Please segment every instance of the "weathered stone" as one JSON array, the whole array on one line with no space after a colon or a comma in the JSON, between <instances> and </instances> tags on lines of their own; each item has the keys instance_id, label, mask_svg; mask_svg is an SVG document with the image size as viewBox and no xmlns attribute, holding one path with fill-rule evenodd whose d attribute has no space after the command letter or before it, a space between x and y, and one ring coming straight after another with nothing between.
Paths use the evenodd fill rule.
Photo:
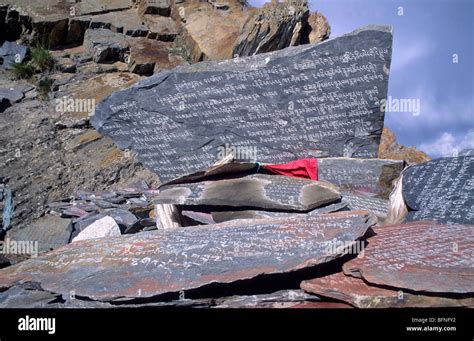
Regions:
<instances>
[{"instance_id":1,"label":"weathered stone","mask_svg":"<svg viewBox=\"0 0 474 341\"><path fill-rule=\"evenodd\" d=\"M393 183L400 175L404 167L404 162L402 161L375 159L328 158L318 159L318 179L330 182L338 186L344 191L358 192L362 194L375 195L379 197L387 199L393 188Z\"/></svg>"},{"instance_id":2,"label":"weathered stone","mask_svg":"<svg viewBox=\"0 0 474 341\"><path fill-rule=\"evenodd\" d=\"M135 9L131 9L126 11L116 12L112 12L100 15L91 15L79 17L76 17L75 20L88 27L94 29L102 28L111 30L111 31L134 37L147 37L151 39L156 39L166 41L171 41L177 36L177 27L175 22L171 18L153 15L145 15L141 18Z\"/></svg>"},{"instance_id":3,"label":"weathered stone","mask_svg":"<svg viewBox=\"0 0 474 341\"><path fill-rule=\"evenodd\" d=\"M375 220L366 211L329 214L315 217L260 220L256 222L248 221L238 221L208 226L190 227L170 231L165 230L76 242L42 256L0 270L0 288L6 288L22 282L33 281L39 283L44 290L67 295L74 289L77 296L100 300L109 300L140 297L142 298L201 287L211 283L229 283L266 274L284 273L325 263L341 256L346 250L339 249L335 252L328 250L326 243L335 240L349 244L362 237Z\"/></svg>"},{"instance_id":4,"label":"weathered stone","mask_svg":"<svg viewBox=\"0 0 474 341\"><path fill-rule=\"evenodd\" d=\"M301 290L282 290L269 294L248 295L242 296L237 296L220 299L217 299L213 307L218 308L293 308L301 304L310 303L320 303L320 299L313 295L308 294Z\"/></svg>"},{"instance_id":5,"label":"weathered stone","mask_svg":"<svg viewBox=\"0 0 474 341\"><path fill-rule=\"evenodd\" d=\"M131 226L124 231L124 234L128 234L139 233L137 232L148 230L146 231L157 229L156 222L157 221L153 218L142 218L137 221Z\"/></svg>"},{"instance_id":6,"label":"weathered stone","mask_svg":"<svg viewBox=\"0 0 474 341\"><path fill-rule=\"evenodd\" d=\"M67 244L69 241L73 230L71 220L58 217L51 215L46 215L24 226L16 226L7 232L7 238L14 241L20 241L37 242L37 252L46 252Z\"/></svg>"},{"instance_id":7,"label":"weathered stone","mask_svg":"<svg viewBox=\"0 0 474 341\"><path fill-rule=\"evenodd\" d=\"M170 5L170 1L168 0L140 0L138 7L138 13L142 16L146 14L152 14L164 16L169 16L171 11Z\"/></svg>"},{"instance_id":8,"label":"weathered stone","mask_svg":"<svg viewBox=\"0 0 474 341\"><path fill-rule=\"evenodd\" d=\"M131 228L137 221L138 223L138 218L133 214L127 210L119 208L115 209L109 210L104 213L108 216L113 218L120 228L121 232L125 232L126 230Z\"/></svg>"},{"instance_id":9,"label":"weathered stone","mask_svg":"<svg viewBox=\"0 0 474 341\"><path fill-rule=\"evenodd\" d=\"M86 49L92 56L94 62L99 63L109 61L114 61L125 60L125 55L129 53L130 47L129 43L122 35L106 29L89 29L85 32L84 41L84 45Z\"/></svg>"},{"instance_id":10,"label":"weathered stone","mask_svg":"<svg viewBox=\"0 0 474 341\"><path fill-rule=\"evenodd\" d=\"M79 233L71 242L76 242L91 239L119 236L122 234L119 227L113 218L108 216L95 221Z\"/></svg>"},{"instance_id":11,"label":"weathered stone","mask_svg":"<svg viewBox=\"0 0 474 341\"><path fill-rule=\"evenodd\" d=\"M424 308L428 307L432 308L437 307L474 307L474 298L453 298L437 296L430 296L388 289L366 284L363 280L349 276L345 276L342 272L331 275L301 282L301 288L308 292L322 297L334 299L346 302L358 308L375 308L412 307Z\"/></svg>"},{"instance_id":12,"label":"weathered stone","mask_svg":"<svg viewBox=\"0 0 474 341\"><path fill-rule=\"evenodd\" d=\"M19 308L23 309L34 308L45 308L49 307L49 304L53 302L59 298L59 296L46 291L37 290L33 289L27 289L20 287L12 287L5 291L0 293L0 308Z\"/></svg>"},{"instance_id":13,"label":"weathered stone","mask_svg":"<svg viewBox=\"0 0 474 341\"><path fill-rule=\"evenodd\" d=\"M241 178L195 183L164 186L158 195L154 198L154 203L159 204L192 205L227 206L240 207L255 207L259 208L302 211L308 211L320 206L331 203L340 199L340 194L337 188L329 183L276 175L256 174Z\"/></svg>"},{"instance_id":14,"label":"weathered stone","mask_svg":"<svg viewBox=\"0 0 474 341\"><path fill-rule=\"evenodd\" d=\"M48 44L52 47L67 44L74 44L81 43L87 24L77 19L77 18L85 15L106 13L112 11L121 11L130 8L133 4L133 0L84 0L71 2L59 0L45 0L32 2L29 0L6 0L2 2L9 4L8 15L13 17L9 21L9 27L11 31L10 36L14 35L13 40L20 38L29 42L38 41Z\"/></svg>"},{"instance_id":15,"label":"weathered stone","mask_svg":"<svg viewBox=\"0 0 474 341\"><path fill-rule=\"evenodd\" d=\"M356 258L344 264L343 269L345 274L362 278L369 283L403 289L435 293L445 293L470 294L474 293L474 271L472 253L474 246L474 225L442 225L432 222L412 222L401 225L393 225L374 229L377 235L369 239L369 245L364 249L363 257Z\"/></svg>"},{"instance_id":16,"label":"weathered stone","mask_svg":"<svg viewBox=\"0 0 474 341\"><path fill-rule=\"evenodd\" d=\"M379 158L386 159L399 160L403 160L409 164L418 163L423 163L432 159L425 153L416 149L415 147L406 147L401 145L397 143L396 138L393 132L388 128L384 126L383 132L381 138L379 149Z\"/></svg>"},{"instance_id":17,"label":"weathered stone","mask_svg":"<svg viewBox=\"0 0 474 341\"><path fill-rule=\"evenodd\" d=\"M321 42L328 39L330 35L330 30L331 32L330 26L325 16L318 12L314 13L311 13L308 19L308 27L307 32L303 32L304 39L307 33L309 42L310 43L316 43Z\"/></svg>"},{"instance_id":18,"label":"weathered stone","mask_svg":"<svg viewBox=\"0 0 474 341\"><path fill-rule=\"evenodd\" d=\"M59 71L65 73L75 73L77 65L76 64L72 59L62 57L64 58L57 58L55 61L55 68Z\"/></svg>"},{"instance_id":19,"label":"weathered stone","mask_svg":"<svg viewBox=\"0 0 474 341\"><path fill-rule=\"evenodd\" d=\"M130 54L128 60L128 67L131 72L141 75L146 75L148 76L152 74L157 70L158 71L172 68L182 64L182 60L176 58L169 54L171 43L164 42L145 38L129 38L130 46Z\"/></svg>"},{"instance_id":20,"label":"weathered stone","mask_svg":"<svg viewBox=\"0 0 474 341\"><path fill-rule=\"evenodd\" d=\"M73 226L74 230L71 236L71 241L83 230L90 225L96 221L105 217L107 216L103 214L92 213L82 217L73 220Z\"/></svg>"},{"instance_id":21,"label":"weathered stone","mask_svg":"<svg viewBox=\"0 0 474 341\"><path fill-rule=\"evenodd\" d=\"M378 101L386 96L391 53L392 34L390 28L385 26L370 26L321 44L301 46L232 61L200 63L157 74L122 92L117 92L98 105L90 123L102 133L112 137L119 147L134 150L142 163L157 173L163 182L209 167L220 159L221 151L229 147L236 147L246 160L254 153L259 162L279 163L312 156L376 157L384 116ZM335 64L341 66L341 73L333 74Z\"/></svg>"},{"instance_id":22,"label":"weathered stone","mask_svg":"<svg viewBox=\"0 0 474 341\"><path fill-rule=\"evenodd\" d=\"M378 225L383 225L388 217L390 204L388 200L362 194L345 191L341 193L342 197L342 203L345 203L350 210L366 210L372 212L378 219Z\"/></svg>"},{"instance_id":23,"label":"weathered stone","mask_svg":"<svg viewBox=\"0 0 474 341\"><path fill-rule=\"evenodd\" d=\"M73 206L61 210L61 217L68 218L76 217L80 217L88 215L88 211L84 210L81 208Z\"/></svg>"},{"instance_id":24,"label":"weathered stone","mask_svg":"<svg viewBox=\"0 0 474 341\"><path fill-rule=\"evenodd\" d=\"M337 202L313 209L307 213L287 212L280 211L246 210L232 210L226 207L226 208L219 211L214 209L208 209L210 213L199 211L188 211L186 206L182 207L181 214L190 218L200 223L207 224L219 223L239 219L257 219L278 218L306 215L313 216L321 214L340 211L346 209L348 204L344 202Z\"/></svg>"},{"instance_id":25,"label":"weathered stone","mask_svg":"<svg viewBox=\"0 0 474 341\"><path fill-rule=\"evenodd\" d=\"M309 14L309 10L305 1L293 1L291 2L277 2L265 3L261 9L254 16L249 18L245 24L233 50L233 56L248 56L282 49L289 46L295 46L301 44L302 32L307 25Z\"/></svg>"},{"instance_id":26,"label":"weathered stone","mask_svg":"<svg viewBox=\"0 0 474 341\"><path fill-rule=\"evenodd\" d=\"M21 100L25 97L24 96L23 92L15 88L5 89L0 88L0 112L2 112L7 108L11 106L12 104Z\"/></svg>"},{"instance_id":27,"label":"weathered stone","mask_svg":"<svg viewBox=\"0 0 474 341\"><path fill-rule=\"evenodd\" d=\"M201 2L191 2L187 1L175 7L172 16L182 27L181 33L176 40L176 49L182 50L190 62L197 62L205 60L218 60L229 59L233 57L232 53L234 45L239 36L246 21L249 17L251 13L258 11L258 9L245 7L237 0L226 0L229 7L228 11L217 10L211 3Z\"/></svg>"},{"instance_id":28,"label":"weathered stone","mask_svg":"<svg viewBox=\"0 0 474 341\"><path fill-rule=\"evenodd\" d=\"M19 63L23 62L27 55L28 51L28 47L23 45L18 44L15 42L5 41L0 48L0 65L7 69L11 69L11 64L15 63Z\"/></svg>"},{"instance_id":29,"label":"weathered stone","mask_svg":"<svg viewBox=\"0 0 474 341\"><path fill-rule=\"evenodd\" d=\"M416 165L410 167L403 172L403 185L402 189L403 197L408 208L407 221L426 220L435 220L441 223L473 224L474 220L474 156L460 156L462 157L445 158L439 159Z\"/></svg>"}]
</instances>

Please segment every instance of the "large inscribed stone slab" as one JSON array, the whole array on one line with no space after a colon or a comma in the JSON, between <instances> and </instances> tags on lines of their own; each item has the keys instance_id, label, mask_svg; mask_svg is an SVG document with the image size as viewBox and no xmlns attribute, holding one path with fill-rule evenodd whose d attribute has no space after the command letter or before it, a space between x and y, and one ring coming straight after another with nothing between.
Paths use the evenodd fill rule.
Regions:
<instances>
[{"instance_id":1,"label":"large inscribed stone slab","mask_svg":"<svg viewBox=\"0 0 474 341\"><path fill-rule=\"evenodd\" d=\"M260 55L223 61L198 63L164 71L140 82L130 88L113 94L97 106L90 123L101 133L111 137L120 148L132 150L143 164L158 174L163 182L207 168L232 153L237 160L259 161L266 163L283 163L300 158L338 156L364 158L376 158L384 120L382 101L386 98L391 57L392 35L391 26L367 26L348 34L322 43L298 46Z\"/></svg>"}]
</instances>

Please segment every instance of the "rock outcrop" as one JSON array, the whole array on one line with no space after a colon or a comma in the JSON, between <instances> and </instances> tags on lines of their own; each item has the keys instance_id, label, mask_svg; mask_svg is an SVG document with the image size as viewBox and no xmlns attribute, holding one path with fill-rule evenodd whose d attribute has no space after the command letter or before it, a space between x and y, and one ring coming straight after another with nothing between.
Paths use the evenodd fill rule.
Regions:
<instances>
[{"instance_id":1,"label":"rock outcrop","mask_svg":"<svg viewBox=\"0 0 474 341\"><path fill-rule=\"evenodd\" d=\"M256 54L278 50L290 46L295 46L300 44L302 37L302 33L308 24L309 9L304 1L292 3L275 1L270 3L266 3L258 12L255 16L250 17L246 22L233 50L233 56L248 56Z\"/></svg>"},{"instance_id":2,"label":"rock outcrop","mask_svg":"<svg viewBox=\"0 0 474 341\"><path fill-rule=\"evenodd\" d=\"M304 43L306 43L305 39L307 38L309 41L309 43L315 43L323 41L329 38L330 34L330 26L325 16L318 12L314 13L311 13L308 19L308 27L304 30L302 38Z\"/></svg>"},{"instance_id":3,"label":"rock outcrop","mask_svg":"<svg viewBox=\"0 0 474 341\"><path fill-rule=\"evenodd\" d=\"M379 158L398 160L403 160L409 164L423 163L432 159L427 154L422 151L418 150L414 147L406 147L401 145L397 143L396 138L393 132L388 128L384 127L379 148Z\"/></svg>"}]
</instances>

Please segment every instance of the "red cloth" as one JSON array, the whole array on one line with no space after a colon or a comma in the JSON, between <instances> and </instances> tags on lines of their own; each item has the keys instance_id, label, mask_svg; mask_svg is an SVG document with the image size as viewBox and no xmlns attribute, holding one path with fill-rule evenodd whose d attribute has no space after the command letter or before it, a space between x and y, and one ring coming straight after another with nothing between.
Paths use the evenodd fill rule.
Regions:
<instances>
[{"instance_id":1,"label":"red cloth","mask_svg":"<svg viewBox=\"0 0 474 341\"><path fill-rule=\"evenodd\" d=\"M263 168L273 173L281 175L299 178L303 178L315 180L318 180L317 159L313 158L309 158L305 159L302 159L283 164L267 164L263 165Z\"/></svg>"}]
</instances>

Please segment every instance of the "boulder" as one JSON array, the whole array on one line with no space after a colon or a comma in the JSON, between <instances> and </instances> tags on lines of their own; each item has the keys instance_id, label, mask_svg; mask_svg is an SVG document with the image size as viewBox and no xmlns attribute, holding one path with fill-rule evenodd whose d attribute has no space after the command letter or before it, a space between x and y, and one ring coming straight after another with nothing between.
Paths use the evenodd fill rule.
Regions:
<instances>
[{"instance_id":1,"label":"boulder","mask_svg":"<svg viewBox=\"0 0 474 341\"><path fill-rule=\"evenodd\" d=\"M107 216L107 217L102 218L95 221L79 233L71 242L76 242L91 239L119 236L121 235L120 229L115 220L111 217Z\"/></svg>"},{"instance_id":2,"label":"boulder","mask_svg":"<svg viewBox=\"0 0 474 341\"><path fill-rule=\"evenodd\" d=\"M181 66L171 71L164 71L149 78L124 91L115 93L97 105L90 122L100 133L111 137L120 148L133 150L141 162L155 172L165 182L202 170L222 161L228 150L234 150L236 160L270 163L282 163L301 158L338 156L362 158L377 158L378 144L383 127L384 115L379 102L386 96L388 84L388 71L390 66L392 37L391 28L386 26L369 26L322 44L304 45L265 54L219 62L207 62Z\"/></svg>"},{"instance_id":3,"label":"boulder","mask_svg":"<svg viewBox=\"0 0 474 341\"><path fill-rule=\"evenodd\" d=\"M125 60L125 55L129 53L130 49L130 45L123 35L111 31L106 29L88 29L85 34L84 41L84 45L88 53L92 55L93 61L97 63L119 61Z\"/></svg>"},{"instance_id":4,"label":"boulder","mask_svg":"<svg viewBox=\"0 0 474 341\"><path fill-rule=\"evenodd\" d=\"M235 44L232 54L234 56L249 56L261 53L279 50L289 46L294 46L299 45L302 41L302 33L308 24L309 10L305 1L275 2L265 3L261 9L247 20L238 39Z\"/></svg>"}]
</instances>

